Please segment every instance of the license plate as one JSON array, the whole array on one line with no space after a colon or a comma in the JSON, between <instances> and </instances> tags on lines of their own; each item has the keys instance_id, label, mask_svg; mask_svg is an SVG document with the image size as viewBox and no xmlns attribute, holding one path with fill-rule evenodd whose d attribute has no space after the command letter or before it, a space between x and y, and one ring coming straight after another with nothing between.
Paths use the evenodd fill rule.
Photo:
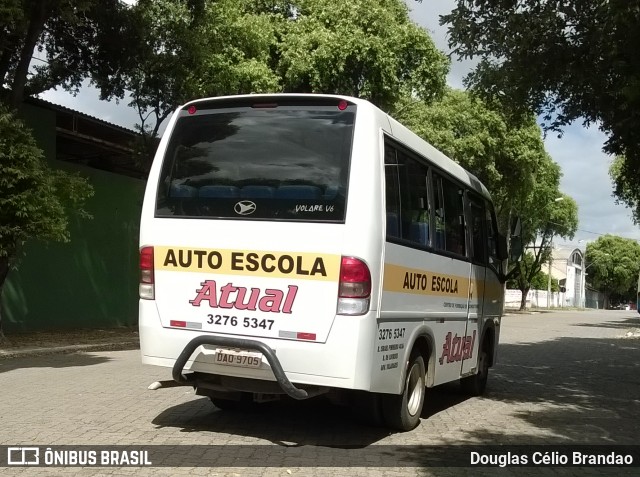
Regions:
<instances>
[{"instance_id":1,"label":"license plate","mask_svg":"<svg viewBox=\"0 0 640 477\"><path fill-rule=\"evenodd\" d=\"M262 362L262 353L228 349L216 349L215 358L216 364L231 366L254 368L259 368Z\"/></svg>"}]
</instances>

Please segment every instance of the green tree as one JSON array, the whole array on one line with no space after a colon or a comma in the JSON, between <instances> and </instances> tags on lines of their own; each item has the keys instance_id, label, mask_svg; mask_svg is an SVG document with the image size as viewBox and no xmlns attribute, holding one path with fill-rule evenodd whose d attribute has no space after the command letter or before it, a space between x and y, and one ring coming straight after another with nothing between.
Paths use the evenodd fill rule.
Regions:
<instances>
[{"instance_id":1,"label":"green tree","mask_svg":"<svg viewBox=\"0 0 640 477\"><path fill-rule=\"evenodd\" d=\"M476 175L487 187L492 194L503 231L506 232L512 214L528 213L534 188L541 186L540 177L536 174L553 162L545 150L540 128L536 125L533 117L525 124L515 127L510 125L500 110L491 108L478 98L465 91L448 89L442 99L429 104L412 98L404 98L397 105L393 115L420 136ZM557 177L549 176L553 187L557 188Z\"/></svg>"},{"instance_id":2,"label":"green tree","mask_svg":"<svg viewBox=\"0 0 640 477\"><path fill-rule=\"evenodd\" d=\"M438 98L443 94L450 61L435 46L428 32L410 20L407 6L400 0L356 0L348 2L337 2L333 0L299 0L292 2L292 16L283 29L278 46L277 68L285 91L346 94L367 99L387 111L405 94L411 93L428 102Z\"/></svg>"},{"instance_id":3,"label":"green tree","mask_svg":"<svg viewBox=\"0 0 640 477\"><path fill-rule=\"evenodd\" d=\"M275 42L275 21L272 15L253 12L254 3L247 0L140 0L131 10L131 19L126 35L130 40L130 49L120 60L120 74L107 76L103 85L103 98L122 97L129 91L132 98L130 104L138 113L141 121L138 126L142 136L142 150L147 157L154 151L153 141L162 123L178 105L197 97L274 91L278 90L278 78L271 68L271 51Z\"/></svg>"},{"instance_id":4,"label":"green tree","mask_svg":"<svg viewBox=\"0 0 640 477\"><path fill-rule=\"evenodd\" d=\"M535 190L529 201L529 212L525 215L521 215L522 223L522 237L530 243L531 252L529 261L523 260L511 265L509 276L513 278L517 284L517 288L523 292L523 298L519 309L524 310L526 304L526 295L531 288L534 281L541 271L544 264L549 262L553 238L559 236L568 239L572 238L578 226L578 210L576 202L568 196L560 194L558 190L551 187L541 187ZM553 190L552 196L547 193ZM545 184L549 186L549 181Z\"/></svg>"},{"instance_id":5,"label":"green tree","mask_svg":"<svg viewBox=\"0 0 640 477\"><path fill-rule=\"evenodd\" d=\"M640 244L634 240L612 235L606 235L587 245L585 260L588 271L586 279L588 284L605 295L605 308L613 296L628 302L635 297L640 269Z\"/></svg>"},{"instance_id":6,"label":"green tree","mask_svg":"<svg viewBox=\"0 0 640 477\"><path fill-rule=\"evenodd\" d=\"M13 110L19 110L23 99L58 86L76 92L84 79L91 78L97 81L112 74L115 61L127 47L126 42L117 42L126 20L127 8L118 0L0 0L0 14L4 20L0 33L0 292L0 296L10 268L16 265L22 244L30 238L60 241L68 240L68 216L72 213L88 216L83 208L86 199L92 195L92 189L86 180L76 175L48 168L30 132L17 118ZM34 61L35 52L44 59ZM0 338L2 338L2 321L0 316Z\"/></svg>"},{"instance_id":7,"label":"green tree","mask_svg":"<svg viewBox=\"0 0 640 477\"><path fill-rule=\"evenodd\" d=\"M624 156L616 156L613 161L609 169L609 174L614 184L614 194L616 198L616 203L622 203L631 209L633 215L633 219L636 224L640 224L640 195L635 188L633 179L627 177L629 170L626 164Z\"/></svg>"},{"instance_id":8,"label":"green tree","mask_svg":"<svg viewBox=\"0 0 640 477\"><path fill-rule=\"evenodd\" d=\"M637 60L637 46L640 42L640 0L587 2L580 0L547 1L489 0L456 0L457 6L450 14L441 17L441 23L448 25L449 42L453 52L461 57L480 59L477 67L466 79L467 84L483 96L509 106L513 118L526 117L533 111L543 116L546 129L557 131L578 119L587 124L596 124L609 137L604 147L605 152L624 157L616 183L616 195L634 209L636 221L640 218L638 207L640 196L640 115L640 64Z\"/></svg>"},{"instance_id":9,"label":"green tree","mask_svg":"<svg viewBox=\"0 0 640 477\"><path fill-rule=\"evenodd\" d=\"M4 106L0 105L0 299L7 275L19 256L21 245L29 239L38 239L60 241L69 241L68 214L72 211L83 216L89 216L83 208L84 201L92 195L93 191L87 181L77 175L49 168L45 163L41 151L37 146L29 130L11 113ZM2 339L2 318L0 309L0 339Z\"/></svg>"},{"instance_id":10,"label":"green tree","mask_svg":"<svg viewBox=\"0 0 640 477\"><path fill-rule=\"evenodd\" d=\"M86 77L92 77L97 80L109 74L116 61L127 48L127 43L114 40L119 38L127 24L127 10L125 5L118 0L0 0L0 10L3 20L3 27L0 31L0 79L4 88L3 102L14 108L19 107L24 98L58 87L76 91ZM32 61L36 51L43 61Z\"/></svg>"},{"instance_id":11,"label":"green tree","mask_svg":"<svg viewBox=\"0 0 640 477\"><path fill-rule=\"evenodd\" d=\"M510 125L503 112L497 109L496 104L490 107L480 99L464 91L448 90L442 99L429 104L408 97L399 102L394 115L423 138L476 175L486 185L493 197L502 233L507 234L512 216L521 217L523 243L533 243L537 247L528 262L510 264L509 278L516 280L525 299L532 282L548 259L551 241L554 236L572 237L577 227L577 204L559 191L560 169L545 150L540 128L536 125L533 117L517 126ZM554 200L562 196L562 201ZM527 302L523 299L521 307Z\"/></svg>"},{"instance_id":12,"label":"green tree","mask_svg":"<svg viewBox=\"0 0 640 477\"><path fill-rule=\"evenodd\" d=\"M520 310L524 310L526 305L526 297L530 289L537 290L547 290L549 282L548 274L546 273L537 265L534 253L526 251L518 265L521 271L516 277L507 280L507 289L519 289L522 293L522 298L520 306ZM559 291L558 279L551 278L551 291L555 292ZM550 254L548 249L542 255L546 261ZM533 272L537 269L537 272Z\"/></svg>"},{"instance_id":13,"label":"green tree","mask_svg":"<svg viewBox=\"0 0 640 477\"><path fill-rule=\"evenodd\" d=\"M132 10L132 27L127 34L131 39L130 51L119 61L123 66L118 75L109 76L105 97L122 97L129 90L133 98L131 105L138 110L141 120L140 128L146 137L154 137L162 123L175 108L186 101L198 97L230 94L272 92L324 93L345 94L367 99L387 110L404 95L413 94L429 102L443 94L449 61L437 50L427 32L410 20L407 7L401 0L359 0L343 3L327 0L261 1L237 0L140 0Z\"/></svg>"}]
</instances>

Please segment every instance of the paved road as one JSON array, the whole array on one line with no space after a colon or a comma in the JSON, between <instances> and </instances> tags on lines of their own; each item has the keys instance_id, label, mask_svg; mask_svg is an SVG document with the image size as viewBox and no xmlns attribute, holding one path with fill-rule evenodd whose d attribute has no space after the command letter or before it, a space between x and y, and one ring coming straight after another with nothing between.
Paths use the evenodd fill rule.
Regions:
<instances>
[{"instance_id":1,"label":"paved road","mask_svg":"<svg viewBox=\"0 0 640 477\"><path fill-rule=\"evenodd\" d=\"M495 475L495 469L441 468L428 464L397 468L391 465L417 461L410 446L458 444L637 444L640 412L640 339L625 338L627 331L640 329L640 316L635 312L616 311L602 312L590 311L507 316L503 319L499 363L491 372L487 394L481 398L465 398L454 385L430 391L420 426L412 432L390 434L382 429L366 427L354 422L348 411L321 401L272 404L259 413L241 414L216 410L206 398L196 396L187 388L147 391L148 383L169 377L169 371L140 364L138 351L82 353L0 360L0 445L35 445L94 444L103 446L161 444L215 447L216 452L237 465L233 467L125 468L7 468L12 475L260 475L271 476L306 475L331 476L346 475L400 476L409 475ZM569 475L621 475L632 469L506 469L501 472L511 475ZM237 461L268 462L270 467L238 468ZM379 447L385 451L370 452L376 446L407 446L405 454L392 447ZM350 469L331 467L330 462L350 463ZM194 462L206 448L193 447ZM301 449L299 458L292 454L292 447ZM180 452L187 453L190 447L182 447Z\"/></svg>"}]
</instances>

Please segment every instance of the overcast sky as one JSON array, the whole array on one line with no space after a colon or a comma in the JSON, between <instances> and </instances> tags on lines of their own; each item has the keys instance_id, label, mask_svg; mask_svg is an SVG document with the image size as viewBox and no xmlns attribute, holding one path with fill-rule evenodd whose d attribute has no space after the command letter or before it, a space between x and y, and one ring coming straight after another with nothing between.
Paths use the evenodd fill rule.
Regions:
<instances>
[{"instance_id":1,"label":"overcast sky","mask_svg":"<svg viewBox=\"0 0 640 477\"><path fill-rule=\"evenodd\" d=\"M595 127L587 129L578 124L566 128L562 139L553 134L545 139L546 147L551 156L562 168L561 191L576 200L579 208L579 228L573 241L565 244L584 248L586 242L597 239L601 235L609 233L633 239L640 240L640 228L633 224L629 210L621 205L616 205L612 195L613 189L608 170L611 158L601 152L605 136ZM78 96L74 97L62 91L52 91L44 94L43 98L113 123L130 128L140 121L133 109L126 107L127 100L118 105L113 102L100 102L96 91L86 87ZM454 0L424 0L420 3L408 0L412 18L429 31L438 48L448 53L446 28L439 26L439 16L448 12L453 8ZM448 82L452 87L462 88L462 79L472 66L471 62L459 62L453 57ZM562 239L556 239L556 243L563 244Z\"/></svg>"}]
</instances>

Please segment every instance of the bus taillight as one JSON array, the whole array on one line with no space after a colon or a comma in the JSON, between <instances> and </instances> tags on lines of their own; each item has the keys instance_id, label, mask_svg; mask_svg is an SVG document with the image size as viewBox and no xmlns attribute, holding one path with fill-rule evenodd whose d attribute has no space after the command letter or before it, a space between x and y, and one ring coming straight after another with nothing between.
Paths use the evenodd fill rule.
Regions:
<instances>
[{"instance_id":1,"label":"bus taillight","mask_svg":"<svg viewBox=\"0 0 640 477\"><path fill-rule=\"evenodd\" d=\"M154 252L153 247L143 247L140 251L140 272L139 295L141 299L154 299L155 294L154 287Z\"/></svg>"},{"instance_id":2,"label":"bus taillight","mask_svg":"<svg viewBox=\"0 0 640 477\"><path fill-rule=\"evenodd\" d=\"M337 313L343 315L360 315L366 313L369 308L371 289L371 277L369 269L363 261L357 258L351 257L342 257L340 272L339 293Z\"/></svg>"}]
</instances>

